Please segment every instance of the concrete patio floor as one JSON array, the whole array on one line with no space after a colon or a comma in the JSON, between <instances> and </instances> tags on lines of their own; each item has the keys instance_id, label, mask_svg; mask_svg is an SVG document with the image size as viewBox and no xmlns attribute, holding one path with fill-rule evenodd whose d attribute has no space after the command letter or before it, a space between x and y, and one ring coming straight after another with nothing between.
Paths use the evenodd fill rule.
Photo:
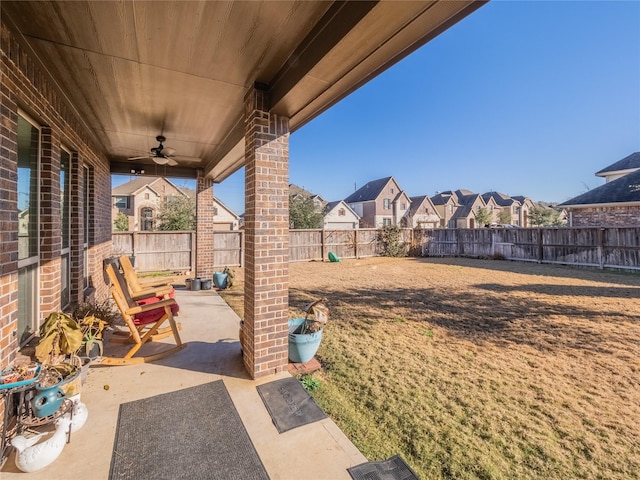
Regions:
<instances>
[{"instance_id":1,"label":"concrete patio floor","mask_svg":"<svg viewBox=\"0 0 640 480\"><path fill-rule=\"evenodd\" d=\"M108 479L109 470L120 404L222 379L253 443L271 479L350 479L347 468L368 461L329 418L279 434L276 429L256 389L257 385L290 376L284 373L253 381L243 367L238 336L239 318L214 290L190 291L180 289L175 293L181 309L177 320L182 324L181 339L189 345L180 352L154 363L126 366L92 366L81 393L81 399L87 406L90 415L86 424L72 436L59 458L52 464L39 471L27 474L16 469L12 452L0 473L2 480L23 478L49 480L75 478L82 479ZM114 349L113 343L104 347ZM187 410L189 406L175 406Z\"/></svg>"}]
</instances>

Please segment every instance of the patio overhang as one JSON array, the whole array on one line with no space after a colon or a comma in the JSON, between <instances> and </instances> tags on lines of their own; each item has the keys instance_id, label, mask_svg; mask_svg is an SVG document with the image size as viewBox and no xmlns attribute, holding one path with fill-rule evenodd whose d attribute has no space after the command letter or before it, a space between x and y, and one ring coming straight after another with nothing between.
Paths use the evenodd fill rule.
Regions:
<instances>
[{"instance_id":1,"label":"patio overhang","mask_svg":"<svg viewBox=\"0 0 640 480\"><path fill-rule=\"evenodd\" d=\"M405 2L329 2L325 1L281 2L262 1L248 2L150 2L146 1L112 2L79 1L69 2L2 2L2 15L19 41L36 59L110 161L111 173L130 173L132 168L175 177L195 177L199 174L219 183L245 164L244 97L257 84L268 91L273 113L289 118L290 132L298 129L356 89L487 2L483 1L433 1ZM160 133L167 138L166 142L180 157L176 167L159 167L149 159L127 160L148 154Z\"/></svg>"}]
</instances>

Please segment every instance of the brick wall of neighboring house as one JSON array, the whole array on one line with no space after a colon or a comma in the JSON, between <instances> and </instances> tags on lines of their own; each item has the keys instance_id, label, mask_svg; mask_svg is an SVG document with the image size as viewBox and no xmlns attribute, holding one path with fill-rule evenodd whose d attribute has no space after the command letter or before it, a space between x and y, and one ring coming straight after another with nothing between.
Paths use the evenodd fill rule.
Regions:
<instances>
[{"instance_id":1,"label":"brick wall of neighboring house","mask_svg":"<svg viewBox=\"0 0 640 480\"><path fill-rule=\"evenodd\" d=\"M38 281L39 321L52 310L60 309L60 148L63 144L71 153L71 236L72 300L81 301L86 293L92 292L96 299L105 299L109 291L102 277L102 259L111 250L111 231L110 176L108 160L100 154L93 138L36 64L18 42L5 23L0 23L0 72L2 89L0 95L0 211L2 250L0 258L0 368L7 366L15 359L19 347L17 334L18 314L18 237L17 130L19 109L41 126L40 144L41 148L40 168L39 255ZM83 214L89 207L89 281L93 289L85 290L81 284L84 261L82 246L84 235ZM83 186L82 166L88 166L90 173L90 200L88 205L78 196Z\"/></svg>"},{"instance_id":2,"label":"brick wall of neighboring house","mask_svg":"<svg viewBox=\"0 0 640 480\"><path fill-rule=\"evenodd\" d=\"M640 205L635 206L577 208L570 211L571 226L576 227L598 226L609 227L615 227L640 226Z\"/></svg>"},{"instance_id":3,"label":"brick wall of neighboring house","mask_svg":"<svg viewBox=\"0 0 640 480\"><path fill-rule=\"evenodd\" d=\"M269 98L266 92L254 88L248 92L245 98L245 225L246 235L244 321L241 334L245 366L252 377L257 378L283 371L288 362L288 318L289 206L288 166L289 148L289 119L269 112Z\"/></svg>"}]
</instances>

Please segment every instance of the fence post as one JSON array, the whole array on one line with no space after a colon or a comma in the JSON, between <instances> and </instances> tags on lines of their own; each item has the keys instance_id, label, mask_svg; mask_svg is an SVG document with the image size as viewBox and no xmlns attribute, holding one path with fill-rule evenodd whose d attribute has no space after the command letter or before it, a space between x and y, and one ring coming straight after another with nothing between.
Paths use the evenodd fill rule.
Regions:
<instances>
[{"instance_id":1,"label":"fence post","mask_svg":"<svg viewBox=\"0 0 640 480\"><path fill-rule=\"evenodd\" d=\"M358 259L358 250L359 252L358 243L358 228L354 229L354 258Z\"/></svg>"},{"instance_id":2,"label":"fence post","mask_svg":"<svg viewBox=\"0 0 640 480\"><path fill-rule=\"evenodd\" d=\"M132 250L131 255L134 256L136 255L136 251L138 250L138 241L139 241L137 232L133 232L132 235L132 240L131 244L132 246Z\"/></svg>"},{"instance_id":3,"label":"fence post","mask_svg":"<svg viewBox=\"0 0 640 480\"><path fill-rule=\"evenodd\" d=\"M190 271L191 273L195 272L196 260L196 235L195 231L190 233L191 241L191 245L190 266Z\"/></svg>"},{"instance_id":4,"label":"fence post","mask_svg":"<svg viewBox=\"0 0 640 480\"><path fill-rule=\"evenodd\" d=\"M490 237L491 241L490 252L491 257L495 257L495 229L489 229Z\"/></svg>"},{"instance_id":5,"label":"fence post","mask_svg":"<svg viewBox=\"0 0 640 480\"><path fill-rule=\"evenodd\" d=\"M320 231L321 235L321 256L323 263L325 260L326 253L326 249L325 240L326 240L325 235L325 230L323 229Z\"/></svg>"},{"instance_id":6,"label":"fence post","mask_svg":"<svg viewBox=\"0 0 640 480\"><path fill-rule=\"evenodd\" d=\"M537 251L538 263L542 263L543 259L544 252L543 247L542 228L538 228L537 249Z\"/></svg>"},{"instance_id":7,"label":"fence post","mask_svg":"<svg viewBox=\"0 0 640 480\"><path fill-rule=\"evenodd\" d=\"M605 239L605 227L599 229L598 236L598 243L597 248L599 264L599 269L604 269L605 257L604 253Z\"/></svg>"},{"instance_id":8,"label":"fence post","mask_svg":"<svg viewBox=\"0 0 640 480\"><path fill-rule=\"evenodd\" d=\"M244 266L244 238L243 231L239 231L239 262L240 268Z\"/></svg>"}]
</instances>

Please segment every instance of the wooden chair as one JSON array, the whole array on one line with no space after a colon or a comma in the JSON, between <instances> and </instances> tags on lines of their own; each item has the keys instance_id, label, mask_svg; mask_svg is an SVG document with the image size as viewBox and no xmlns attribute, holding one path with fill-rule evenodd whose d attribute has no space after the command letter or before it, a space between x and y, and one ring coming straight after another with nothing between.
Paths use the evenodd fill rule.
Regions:
<instances>
[{"instance_id":1,"label":"wooden chair","mask_svg":"<svg viewBox=\"0 0 640 480\"><path fill-rule=\"evenodd\" d=\"M170 284L154 282L141 282L137 275L128 255L124 255L119 258L119 262L130 293L132 297L146 297L155 296L161 298L169 296L173 297L174 293L174 289Z\"/></svg>"},{"instance_id":2,"label":"wooden chair","mask_svg":"<svg viewBox=\"0 0 640 480\"><path fill-rule=\"evenodd\" d=\"M173 297L146 304L138 304L130 295L124 278L113 263L109 263L104 267L111 284L111 294L130 332L116 332L112 341L122 343L134 343L133 347L122 358L112 357L103 357L102 364L108 365L124 365L151 362L168 356L186 347L182 342L179 335L179 325L175 322L171 308L178 305ZM173 335L176 344L175 346L147 356L133 357L145 343L169 336ZM167 321L169 326L160 328Z\"/></svg>"}]
</instances>

